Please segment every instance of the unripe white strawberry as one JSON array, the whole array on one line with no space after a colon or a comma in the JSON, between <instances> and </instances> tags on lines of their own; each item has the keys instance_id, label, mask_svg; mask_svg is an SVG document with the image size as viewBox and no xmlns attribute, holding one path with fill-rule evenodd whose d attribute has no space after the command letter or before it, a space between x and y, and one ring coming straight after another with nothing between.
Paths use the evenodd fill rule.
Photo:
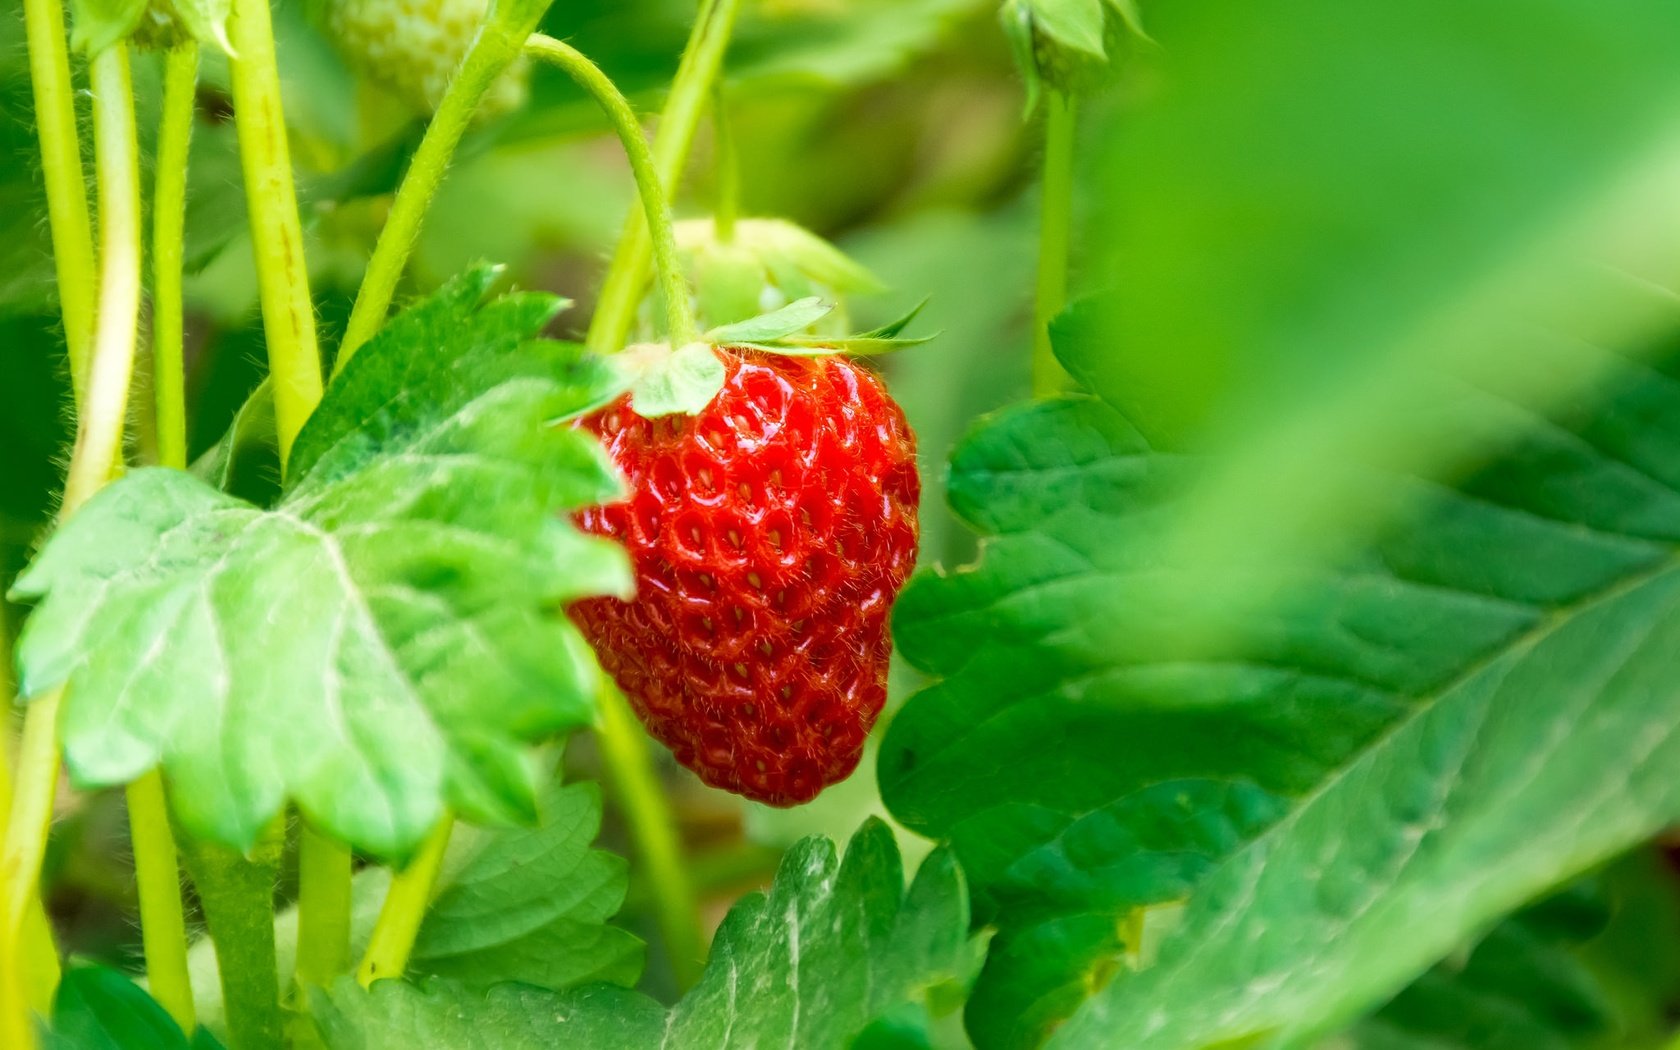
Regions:
<instances>
[{"instance_id":1,"label":"unripe white strawberry","mask_svg":"<svg viewBox=\"0 0 1680 1050\"><path fill-rule=\"evenodd\" d=\"M490 0L319 0L313 5L316 21L357 69L424 113L435 110L454 74L471 45L490 6ZM526 97L528 68L521 62L509 70L490 90L479 109L481 113L505 112L519 106Z\"/></svg>"}]
</instances>

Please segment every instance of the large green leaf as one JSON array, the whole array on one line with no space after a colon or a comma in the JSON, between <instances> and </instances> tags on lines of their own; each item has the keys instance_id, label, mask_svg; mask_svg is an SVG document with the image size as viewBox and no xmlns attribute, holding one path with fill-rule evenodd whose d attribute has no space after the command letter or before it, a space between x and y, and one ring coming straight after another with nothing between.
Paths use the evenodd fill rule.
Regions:
<instances>
[{"instance_id":1,"label":"large green leaf","mask_svg":"<svg viewBox=\"0 0 1680 1050\"><path fill-rule=\"evenodd\" d=\"M1628 645L1662 632L1673 501L1660 448L1675 443L1663 376L1614 351L1673 319L1673 301L1579 265L1582 244L1663 252L1677 214L1671 200L1644 195L1652 156L1671 155L1680 78L1663 53L1680 35L1680 12L1667 5L1491 4L1468 16L1460 4L1265 0L1231 12L1165 4L1152 27L1166 48L1165 88L1114 137L1094 254L1120 305L1076 311L1058 332L1061 358L1097 399L1031 407L982 424L952 464L952 504L988 539L978 567L914 583L899 605L897 634L907 657L944 681L911 701L889 730L880 761L882 790L896 817L956 846L975 888L977 913L1001 927L967 1017L981 1045L1031 1045L1106 984L1104 1002L1061 1033L1140 1046L1186 1046L1335 1024L1384 997L1491 919L1659 825L1673 804L1662 787L1620 796L1612 818L1577 828L1560 802L1593 787L1614 754L1662 762L1638 747L1675 715L1604 666L1620 654L1581 638L1622 617ZM1606 737L1577 733L1563 743L1571 758L1528 786L1498 758L1540 750L1581 693L1603 687ZM1437 804L1421 793L1438 776L1407 749L1467 732L1479 709L1511 736L1482 729L1458 790ZM1380 932L1308 922L1312 885L1336 908L1345 882L1376 900L1360 921L1430 899L1434 910ZM1547 812L1526 852L1469 880L1476 838L1511 832L1516 797ZM1385 847L1402 847L1419 823L1451 828L1418 848L1445 851L1436 871L1367 872ZM1540 679L1514 724L1492 677L1519 669ZM1215 929L1256 939L1195 954L1207 970L1163 976ZM1236 886L1264 858L1273 898L1235 912ZM1220 1018L1219 1003L1249 987L1269 992L1245 1019ZM1514 459L1457 491L1439 485L1515 447ZM1585 440L1600 443L1602 456L1565 454Z\"/></svg>"},{"instance_id":2,"label":"large green leaf","mask_svg":"<svg viewBox=\"0 0 1680 1050\"><path fill-rule=\"evenodd\" d=\"M974 957L963 878L949 851L935 852L922 866L907 892L898 853L886 825L872 819L856 834L841 863L828 839L807 839L788 852L769 895L755 894L738 903L720 928L701 982L670 1011L636 993L598 986L558 995L510 985L480 995L451 982L431 981L420 986L382 981L365 993L348 981L312 999L329 1046L337 1050L398 1046L476 1046L491 1050L568 1047L608 1050L619 1047L719 1048L788 1045L808 1050L846 1046L876 1018L941 986L966 979Z\"/></svg>"},{"instance_id":3,"label":"large green leaf","mask_svg":"<svg viewBox=\"0 0 1680 1050\"><path fill-rule=\"evenodd\" d=\"M58 532L16 584L19 595L43 599L25 624L17 659L25 696L69 682L61 727L69 770L85 786L120 784L162 762L177 817L195 835L245 848L289 799L329 833L383 856L409 851L448 808L478 821L534 817L535 797L522 742L589 723L596 670L584 642L556 609L578 595L627 591L628 570L620 550L578 533L559 512L613 497L618 484L600 449L582 434L552 424L613 394L609 371L567 346L533 340L559 304L548 295L511 295L481 306L494 271L475 271L396 319L339 377L294 444L283 498L268 511L216 491L189 473L143 469L109 486Z\"/></svg>"}]
</instances>

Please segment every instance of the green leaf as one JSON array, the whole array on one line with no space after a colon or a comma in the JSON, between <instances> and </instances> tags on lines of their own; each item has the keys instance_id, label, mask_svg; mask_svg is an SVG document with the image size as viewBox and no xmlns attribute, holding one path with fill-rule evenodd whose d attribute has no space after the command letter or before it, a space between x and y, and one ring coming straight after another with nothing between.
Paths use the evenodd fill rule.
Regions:
<instances>
[{"instance_id":1,"label":"green leaf","mask_svg":"<svg viewBox=\"0 0 1680 1050\"><path fill-rule=\"evenodd\" d=\"M266 377L239 408L223 437L196 460L190 467L193 474L221 491L253 503L266 504L278 497L280 476L277 430L271 383Z\"/></svg>"},{"instance_id":2,"label":"green leaf","mask_svg":"<svg viewBox=\"0 0 1680 1050\"><path fill-rule=\"evenodd\" d=\"M97 54L134 33L147 13L150 0L71 0L72 22L71 47L90 56Z\"/></svg>"},{"instance_id":3,"label":"green leaf","mask_svg":"<svg viewBox=\"0 0 1680 1050\"><path fill-rule=\"evenodd\" d=\"M109 968L92 966L71 967L63 976L54 1000L52 1030L47 1042L50 1050L220 1050L221 1044L205 1030L198 1029L190 1041L159 1003L125 976Z\"/></svg>"},{"instance_id":4,"label":"green leaf","mask_svg":"<svg viewBox=\"0 0 1680 1050\"><path fill-rule=\"evenodd\" d=\"M1385 1006L1338 1039L1350 1050L1576 1050L1609 1046L1659 1045L1668 1034L1668 1016L1680 989L1671 955L1680 915L1674 875L1657 855L1644 851L1507 918L1472 947L1436 965Z\"/></svg>"},{"instance_id":5,"label":"green leaf","mask_svg":"<svg viewBox=\"0 0 1680 1050\"><path fill-rule=\"evenodd\" d=\"M590 848L601 827L601 800L598 786L586 783L561 788L543 801L541 827L481 834L459 855L453 855L424 920L409 967L413 973L451 978L472 989L510 981L559 990L592 981L632 985L642 970L643 945L635 936L605 923L623 904L627 883L625 861L615 855Z\"/></svg>"},{"instance_id":6,"label":"green leaf","mask_svg":"<svg viewBox=\"0 0 1680 1050\"><path fill-rule=\"evenodd\" d=\"M938 850L925 861L907 893L892 833L882 823L870 820L854 837L842 864L828 839L806 839L788 852L769 895L751 894L733 908L717 935L705 973L697 986L668 1012L643 995L599 986L555 995L507 985L478 996L454 983L434 981L419 986L379 981L366 993L347 980L312 1000L328 1045L336 1050L413 1045L476 1045L491 1050L546 1047L738 1047L792 1045L807 1050L846 1046L877 1018L945 983L965 980L974 957L963 878L950 853Z\"/></svg>"},{"instance_id":7,"label":"green leaf","mask_svg":"<svg viewBox=\"0 0 1680 1050\"><path fill-rule=\"evenodd\" d=\"M521 743L589 723L597 671L581 636L555 610L582 594L628 593L629 569L617 547L579 534L561 512L616 497L619 483L596 443L553 421L611 394L613 378L602 364L560 344L532 341L558 307L547 295L510 295L480 306L495 273L481 268L396 318L341 374L295 443L282 500L268 511L217 492L190 474L139 469L104 490L55 535L15 586L19 596L43 599L25 625L16 658L26 696L69 682L61 725L68 769L83 786L114 786L162 762L176 815L190 834L245 849L289 800L334 836L382 856L400 856L415 846L447 807L477 822L532 818L536 800Z\"/></svg>"},{"instance_id":8,"label":"green leaf","mask_svg":"<svg viewBox=\"0 0 1680 1050\"><path fill-rule=\"evenodd\" d=\"M912 583L895 615L902 653L942 681L905 704L882 745L881 788L893 814L917 830L953 842L975 889L977 916L1000 927L966 1018L979 1046L1034 1045L1055 1029L1068 1044L1186 1047L1316 1033L1349 1021L1510 910L1626 846L1674 813L1649 771L1673 756L1644 750L1676 718L1671 691L1638 692L1671 626L1663 601L1670 541L1667 452L1676 439L1668 364L1635 360L1676 319L1672 300L1578 263L1633 243L1666 259L1677 209L1646 190L1652 156L1671 156L1680 77L1654 40L1680 36L1673 7L1644 1L1618 11L1561 3L1459 23L1457 5L1268 0L1223 13L1164 4L1151 27L1166 44L1162 93L1113 132L1090 271L1114 276L1120 303L1077 308L1057 326L1058 354L1096 399L1022 409L982 425L953 460L952 506L984 535L978 566ZM1580 697L1594 697L1601 735L1573 732L1536 784L1505 762L1547 751ZM1568 803L1616 777L1638 782L1585 825ZM1462 779L1430 761L1462 745ZM1418 827L1427 829L1414 864L1399 866ZM1136 935L1172 909L1178 928ZM1394 62L1398 26L1415 62ZM1075 1022L1055 1026L1105 987Z\"/></svg>"},{"instance_id":9,"label":"green leaf","mask_svg":"<svg viewBox=\"0 0 1680 1050\"><path fill-rule=\"evenodd\" d=\"M632 348L619 356L619 365L628 369L636 376L631 385L631 406L636 413L646 418L675 414L695 414L704 409L724 386L726 370L711 343L698 342L673 350L667 347L651 345L643 348Z\"/></svg>"},{"instance_id":10,"label":"green leaf","mask_svg":"<svg viewBox=\"0 0 1680 1050\"><path fill-rule=\"evenodd\" d=\"M797 300L771 312L742 321L713 328L704 334L704 340L715 344L759 343L783 338L808 328L833 311L834 305L814 296Z\"/></svg>"}]
</instances>

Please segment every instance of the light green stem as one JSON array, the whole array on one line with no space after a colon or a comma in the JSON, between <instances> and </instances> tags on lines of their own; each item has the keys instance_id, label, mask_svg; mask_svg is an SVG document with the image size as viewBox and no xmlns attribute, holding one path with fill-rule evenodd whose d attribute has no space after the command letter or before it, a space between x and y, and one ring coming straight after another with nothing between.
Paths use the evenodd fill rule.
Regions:
<instances>
[{"instance_id":1,"label":"light green stem","mask_svg":"<svg viewBox=\"0 0 1680 1050\"><path fill-rule=\"evenodd\" d=\"M348 847L320 833L305 823L299 837L299 890L298 903L299 923L295 979L302 984L324 986L349 969L352 871L352 853Z\"/></svg>"},{"instance_id":2,"label":"light green stem","mask_svg":"<svg viewBox=\"0 0 1680 1050\"><path fill-rule=\"evenodd\" d=\"M383 324L428 209L458 145L485 95L518 56L545 5L539 5L534 16L498 18L503 8L528 11L532 5L502 4L493 5L489 22L485 24L444 95L398 189L363 278L334 367L335 376Z\"/></svg>"},{"instance_id":3,"label":"light green stem","mask_svg":"<svg viewBox=\"0 0 1680 1050\"><path fill-rule=\"evenodd\" d=\"M717 187L714 211L714 234L719 243L727 243L733 240L737 220L739 215L740 177L739 163L733 130L722 84L716 84L713 93L713 115L715 166Z\"/></svg>"},{"instance_id":4,"label":"light green stem","mask_svg":"<svg viewBox=\"0 0 1680 1050\"><path fill-rule=\"evenodd\" d=\"M679 988L686 990L698 979L704 959L703 940L695 892L683 856L672 815L652 765L645 738L624 698L608 683L599 692L600 719L599 738L603 758L653 896L660 928Z\"/></svg>"},{"instance_id":5,"label":"light green stem","mask_svg":"<svg viewBox=\"0 0 1680 1050\"><path fill-rule=\"evenodd\" d=\"M295 187L293 179L268 0L233 0L231 35L235 57L230 62L236 126L253 243L278 428L279 453L283 466L295 437L322 397L323 381Z\"/></svg>"},{"instance_id":6,"label":"light green stem","mask_svg":"<svg viewBox=\"0 0 1680 1050\"><path fill-rule=\"evenodd\" d=\"M278 968L274 930L273 895L284 839L283 828L276 821L249 857L222 846L189 841L186 863L198 893L215 950L232 1050L277 1050L283 1044L283 1017L278 994Z\"/></svg>"},{"instance_id":7,"label":"light green stem","mask_svg":"<svg viewBox=\"0 0 1680 1050\"><path fill-rule=\"evenodd\" d=\"M100 206L101 263L98 314L60 518L65 521L108 480L118 465L134 358L141 281L139 159L127 49L119 43L101 52L89 63L93 90L96 172ZM59 686L33 702L26 713L12 807L0 856L0 964L20 965L31 912L38 907L38 881L46 847L59 768L57 720L64 689ZM0 1045L34 1046L34 1033L11 1027L28 1021L17 1003L0 1003L0 1033L12 1041ZM12 982L0 982L0 996L16 988Z\"/></svg>"},{"instance_id":8,"label":"light green stem","mask_svg":"<svg viewBox=\"0 0 1680 1050\"><path fill-rule=\"evenodd\" d=\"M66 519L113 476L120 456L133 368L141 287L141 223L139 157L127 47L117 43L99 54L89 63L93 87L96 171L99 204L101 273L93 349L78 415L77 435L60 510L60 520Z\"/></svg>"},{"instance_id":9,"label":"light green stem","mask_svg":"<svg viewBox=\"0 0 1680 1050\"><path fill-rule=\"evenodd\" d=\"M24 8L34 109L46 195L60 307L68 352L70 377L79 402L83 391L91 346L98 284L94 248L66 38L62 0L25 0Z\"/></svg>"},{"instance_id":10,"label":"light green stem","mask_svg":"<svg viewBox=\"0 0 1680 1050\"><path fill-rule=\"evenodd\" d=\"M1046 98L1045 149L1041 182L1042 197L1038 271L1034 316L1034 340L1032 362L1032 389L1035 397L1052 397L1064 391L1070 379L1054 355L1048 326L1066 305L1071 232L1076 118L1076 103L1073 96L1053 89Z\"/></svg>"},{"instance_id":11,"label":"light green stem","mask_svg":"<svg viewBox=\"0 0 1680 1050\"><path fill-rule=\"evenodd\" d=\"M182 904L179 862L161 774L155 769L134 780L125 790L134 855L147 979L151 993L185 1032L191 1033L197 1024L187 960L187 937Z\"/></svg>"},{"instance_id":12,"label":"light green stem","mask_svg":"<svg viewBox=\"0 0 1680 1050\"><path fill-rule=\"evenodd\" d=\"M182 282L186 182L198 71L198 49L196 43L188 42L170 50L165 57L162 112L156 150L156 176L154 185L152 262L153 282L152 340L153 344L153 376L159 463L182 470L187 466L183 349L184 337Z\"/></svg>"},{"instance_id":13,"label":"light green stem","mask_svg":"<svg viewBox=\"0 0 1680 1050\"><path fill-rule=\"evenodd\" d=\"M652 250L667 315L668 336L673 346L681 347L694 341L697 334L687 287L678 258L670 204L641 127L628 101L598 66L570 45L538 33L526 43L526 53L561 68L601 106L618 136L628 158L651 233Z\"/></svg>"},{"instance_id":14,"label":"light green stem","mask_svg":"<svg viewBox=\"0 0 1680 1050\"><path fill-rule=\"evenodd\" d=\"M431 901L453 826L453 818L447 814L422 845L418 853L406 868L394 875L375 925L367 950L357 970L357 980L365 988L381 978L401 977L406 968L427 907Z\"/></svg>"},{"instance_id":15,"label":"light green stem","mask_svg":"<svg viewBox=\"0 0 1680 1050\"><path fill-rule=\"evenodd\" d=\"M653 164L662 196L673 194L712 87L718 76L740 6L740 0L704 0L660 117L653 147ZM586 340L589 347L599 353L610 353L622 348L633 323L652 253L648 227L641 212L631 211L601 289Z\"/></svg>"},{"instance_id":16,"label":"light green stem","mask_svg":"<svg viewBox=\"0 0 1680 1050\"><path fill-rule=\"evenodd\" d=\"M162 119L158 136L153 212L153 375L159 460L165 466L184 470L187 464L183 355L182 269L186 174L197 77L197 45L188 43L170 51L165 60ZM126 792L148 982L152 994L186 1033L196 1028L196 1016L187 960L187 939L181 894L179 861L161 774L155 769L130 784Z\"/></svg>"}]
</instances>

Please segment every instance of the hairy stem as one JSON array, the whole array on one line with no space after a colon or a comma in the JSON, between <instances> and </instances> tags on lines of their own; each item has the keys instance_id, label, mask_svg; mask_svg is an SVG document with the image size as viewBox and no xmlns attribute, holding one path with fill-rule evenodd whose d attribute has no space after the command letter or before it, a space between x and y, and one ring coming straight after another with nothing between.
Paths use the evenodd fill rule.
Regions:
<instances>
[{"instance_id":1,"label":"hairy stem","mask_svg":"<svg viewBox=\"0 0 1680 1050\"><path fill-rule=\"evenodd\" d=\"M426 910L434 891L453 826L453 818L447 814L422 845L418 853L407 867L394 875L366 951L357 972L357 980L365 988L381 978L400 977L406 968Z\"/></svg>"},{"instance_id":2,"label":"hairy stem","mask_svg":"<svg viewBox=\"0 0 1680 1050\"><path fill-rule=\"evenodd\" d=\"M646 873L662 935L679 987L686 990L699 978L704 958L701 927L695 892L682 853L673 818L653 768L644 736L625 700L609 682L600 691L600 745L612 785Z\"/></svg>"},{"instance_id":3,"label":"hairy stem","mask_svg":"<svg viewBox=\"0 0 1680 1050\"><path fill-rule=\"evenodd\" d=\"M672 194L685 162L711 88L718 76L740 6L740 0L704 0L660 116L653 148L653 163L662 195ZM590 348L603 354L622 348L634 320L651 255L649 229L641 214L632 210L604 280L586 341Z\"/></svg>"},{"instance_id":4,"label":"hairy stem","mask_svg":"<svg viewBox=\"0 0 1680 1050\"><path fill-rule=\"evenodd\" d=\"M162 465L181 470L187 466L183 352L182 269L186 176L198 65L197 45L190 42L171 50L165 58L162 119L158 136L153 211L153 375L159 460ZM153 995L185 1032L194 1031L196 1018L187 960L187 939L181 893L179 860L161 774L154 769L129 785L126 792L148 982Z\"/></svg>"},{"instance_id":5,"label":"hairy stem","mask_svg":"<svg viewBox=\"0 0 1680 1050\"><path fill-rule=\"evenodd\" d=\"M165 790L161 774L155 769L136 779L125 789L135 865L147 979L152 995L185 1032L191 1033L197 1024L187 958L188 945L181 895L180 870L175 840L170 825Z\"/></svg>"},{"instance_id":6,"label":"hairy stem","mask_svg":"<svg viewBox=\"0 0 1680 1050\"><path fill-rule=\"evenodd\" d=\"M206 843L188 844L187 865L199 896L215 951L233 1050L269 1050L283 1046L283 1017L278 995L278 968L274 933L273 894L284 840L283 829L277 821L249 857L225 847Z\"/></svg>"},{"instance_id":7,"label":"hairy stem","mask_svg":"<svg viewBox=\"0 0 1680 1050\"><path fill-rule=\"evenodd\" d=\"M1076 117L1075 97L1056 90L1048 92L1045 108L1045 151L1041 183L1042 194L1038 273L1034 314L1034 341L1032 361L1032 387L1035 397L1051 397L1065 390L1069 378L1054 355L1049 332L1050 322L1061 312L1066 302L1071 235Z\"/></svg>"},{"instance_id":8,"label":"hairy stem","mask_svg":"<svg viewBox=\"0 0 1680 1050\"><path fill-rule=\"evenodd\" d=\"M73 388L79 401L83 393L92 340L98 280L65 30L62 0L25 0L24 9L34 108L53 248L57 285Z\"/></svg>"},{"instance_id":9,"label":"hairy stem","mask_svg":"<svg viewBox=\"0 0 1680 1050\"><path fill-rule=\"evenodd\" d=\"M251 227L278 428L280 458L284 465L295 437L322 396L323 380L295 187L291 167L268 0L233 0L231 34L235 57L230 62L236 126Z\"/></svg>"},{"instance_id":10,"label":"hairy stem","mask_svg":"<svg viewBox=\"0 0 1680 1050\"><path fill-rule=\"evenodd\" d=\"M352 854L348 847L318 832L305 823L300 832L298 857L299 871L298 915L299 921L295 979L302 984L324 986L349 968Z\"/></svg>"},{"instance_id":11,"label":"hairy stem","mask_svg":"<svg viewBox=\"0 0 1680 1050\"><path fill-rule=\"evenodd\" d=\"M651 234L652 250L666 311L669 340L677 347L693 342L697 334L685 279L678 261L671 207L641 127L627 100L600 68L569 44L537 33L526 44L526 53L561 68L601 106L616 132L627 155L643 206L646 221Z\"/></svg>"},{"instance_id":12,"label":"hairy stem","mask_svg":"<svg viewBox=\"0 0 1680 1050\"><path fill-rule=\"evenodd\" d=\"M152 262L153 284L152 340L153 344L153 377L159 462L165 466L183 469L187 466L183 348L184 335L182 283L186 180L199 60L197 44L188 42L170 50L165 58L162 111L156 150L156 176L154 184Z\"/></svg>"},{"instance_id":13,"label":"hairy stem","mask_svg":"<svg viewBox=\"0 0 1680 1050\"><path fill-rule=\"evenodd\" d=\"M119 463L134 356L141 284L139 159L127 49L119 43L101 52L89 63L93 89L96 173L100 208L101 264L98 313L60 517L65 521L110 478ZM59 686L33 702L26 713L12 808L0 857L0 963L20 962L31 911L39 907L37 886L46 847L59 768L57 720L64 689ZM2 1045L34 1046L33 1031L2 1030L12 1041ZM0 1025L20 1024L17 1004L0 1004Z\"/></svg>"},{"instance_id":14,"label":"hairy stem","mask_svg":"<svg viewBox=\"0 0 1680 1050\"><path fill-rule=\"evenodd\" d=\"M400 185L362 281L334 367L335 375L383 324L426 213L460 141L486 93L516 59L546 5L527 5L496 4L442 99ZM515 13L499 18L503 8Z\"/></svg>"}]
</instances>

